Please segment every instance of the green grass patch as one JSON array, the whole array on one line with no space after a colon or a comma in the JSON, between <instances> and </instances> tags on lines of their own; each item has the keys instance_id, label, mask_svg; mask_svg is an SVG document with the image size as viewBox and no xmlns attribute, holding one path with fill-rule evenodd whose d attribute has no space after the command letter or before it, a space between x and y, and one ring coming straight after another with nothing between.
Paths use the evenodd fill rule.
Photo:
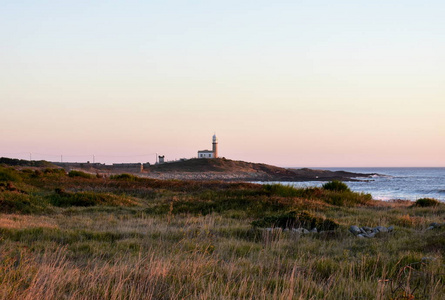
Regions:
<instances>
[{"instance_id":1,"label":"green grass patch","mask_svg":"<svg viewBox=\"0 0 445 300\"><path fill-rule=\"evenodd\" d=\"M52 205L60 207L64 207L79 206L83 207L96 206L133 206L137 204L136 201L128 197L105 193L87 192L67 192L62 189L56 189L55 193L49 196L49 201Z\"/></svg>"},{"instance_id":2,"label":"green grass patch","mask_svg":"<svg viewBox=\"0 0 445 300\"><path fill-rule=\"evenodd\" d=\"M373 197L369 194L359 193L348 191L334 191L326 190L322 197L322 198L326 203L338 206L347 206L351 207L359 205L365 205L369 204Z\"/></svg>"},{"instance_id":3,"label":"green grass patch","mask_svg":"<svg viewBox=\"0 0 445 300\"><path fill-rule=\"evenodd\" d=\"M0 167L0 182L12 181L13 182L21 181L22 179L19 173L19 172L12 168L8 168Z\"/></svg>"},{"instance_id":4,"label":"green grass patch","mask_svg":"<svg viewBox=\"0 0 445 300\"><path fill-rule=\"evenodd\" d=\"M283 197L299 197L303 194L302 193L301 189L297 189L289 185L277 184L265 184L263 187L264 191L269 195L273 195Z\"/></svg>"},{"instance_id":5,"label":"green grass patch","mask_svg":"<svg viewBox=\"0 0 445 300\"><path fill-rule=\"evenodd\" d=\"M58 168L47 168L43 170L43 173L47 175L51 175L62 176L66 175L66 173L64 169Z\"/></svg>"},{"instance_id":6,"label":"green grass patch","mask_svg":"<svg viewBox=\"0 0 445 300\"><path fill-rule=\"evenodd\" d=\"M26 194L18 192L5 191L0 193L0 213L21 213L25 214L38 213L44 211L47 206L47 202L40 197Z\"/></svg>"}]
</instances>

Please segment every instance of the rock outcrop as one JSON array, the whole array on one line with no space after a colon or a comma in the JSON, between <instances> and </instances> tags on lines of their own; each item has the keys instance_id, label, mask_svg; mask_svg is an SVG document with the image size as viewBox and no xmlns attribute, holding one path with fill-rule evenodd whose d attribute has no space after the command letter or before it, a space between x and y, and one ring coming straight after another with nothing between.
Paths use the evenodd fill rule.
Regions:
<instances>
[{"instance_id":1,"label":"rock outcrop","mask_svg":"<svg viewBox=\"0 0 445 300\"><path fill-rule=\"evenodd\" d=\"M382 226L378 226L373 228L371 227L366 226L360 227L355 225L351 225L353 226L350 226L349 231L354 235L359 238L374 238L377 233L382 232L384 233L393 232L394 228L393 226L386 227Z\"/></svg>"}]
</instances>

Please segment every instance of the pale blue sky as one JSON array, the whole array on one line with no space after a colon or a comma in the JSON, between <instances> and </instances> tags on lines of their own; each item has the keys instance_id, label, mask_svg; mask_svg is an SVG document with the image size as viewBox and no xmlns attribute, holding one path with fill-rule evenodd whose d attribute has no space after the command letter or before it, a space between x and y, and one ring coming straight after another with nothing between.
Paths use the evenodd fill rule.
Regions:
<instances>
[{"instance_id":1,"label":"pale blue sky","mask_svg":"<svg viewBox=\"0 0 445 300\"><path fill-rule=\"evenodd\" d=\"M168 159L196 156L196 151L210 147L211 135L216 131L220 139L220 154L229 158L291 166L445 166L445 100L445 2L439 1L313 1L0 1L0 99L2 109L0 155L25 152L73 155L96 154L102 162L114 160L106 157L161 153ZM127 160L155 160L151 157Z\"/></svg>"}]
</instances>

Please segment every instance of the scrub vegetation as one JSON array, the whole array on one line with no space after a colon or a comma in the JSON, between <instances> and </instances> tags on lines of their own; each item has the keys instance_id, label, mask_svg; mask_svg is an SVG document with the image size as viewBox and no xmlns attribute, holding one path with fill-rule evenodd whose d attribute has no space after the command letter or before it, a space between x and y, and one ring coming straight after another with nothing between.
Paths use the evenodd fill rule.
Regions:
<instances>
[{"instance_id":1,"label":"scrub vegetation","mask_svg":"<svg viewBox=\"0 0 445 300\"><path fill-rule=\"evenodd\" d=\"M405 201L382 202L372 200L370 195L351 192L343 183L333 183L322 188L296 188L280 185L147 179L127 174L105 177L50 168L16 169L4 166L0 171L0 299L442 299L445 294L445 226L437 226L432 230L426 230L431 223L444 223L445 205L415 205ZM379 232L373 239L358 238L347 231L350 225L367 226L394 226L394 232ZM310 229L317 228L318 233L298 234L291 229L299 227Z\"/></svg>"}]
</instances>

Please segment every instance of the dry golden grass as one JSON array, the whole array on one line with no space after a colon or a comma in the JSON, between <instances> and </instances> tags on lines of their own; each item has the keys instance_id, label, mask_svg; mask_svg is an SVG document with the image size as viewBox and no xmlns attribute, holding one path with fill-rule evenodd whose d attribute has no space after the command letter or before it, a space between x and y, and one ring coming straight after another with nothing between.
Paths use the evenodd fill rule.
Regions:
<instances>
[{"instance_id":1,"label":"dry golden grass","mask_svg":"<svg viewBox=\"0 0 445 300\"><path fill-rule=\"evenodd\" d=\"M0 299L445 299L445 228L425 231L430 222L444 223L445 211L443 206L436 207L414 208L400 202L386 203L367 201L365 195L325 193L322 189L296 190L274 186L264 189L260 185L147 180L143 179L119 180L99 178L72 178L56 173L41 175L27 172L16 186L23 188L24 202L22 198L5 198L11 209L22 210L22 214L0 213ZM270 231L254 228L251 222L266 215L292 210L305 210L313 216L334 220L341 225L339 229L316 234L300 235L278 229ZM108 193L115 199L134 199L136 206L112 206L100 201L89 206L53 207L50 201L55 194L54 189L63 187L68 193ZM349 225L370 226L395 226L394 233L378 234L374 239L358 239L347 231ZM345 206L344 203L354 203L355 198L360 205Z\"/></svg>"},{"instance_id":2,"label":"dry golden grass","mask_svg":"<svg viewBox=\"0 0 445 300\"><path fill-rule=\"evenodd\" d=\"M52 218L45 216L22 215L16 214L0 214L0 228L14 229L33 228L39 227L42 228L56 228L58 227L55 220Z\"/></svg>"},{"instance_id":3,"label":"dry golden grass","mask_svg":"<svg viewBox=\"0 0 445 300\"><path fill-rule=\"evenodd\" d=\"M423 252L413 245L406 247L403 243L411 243L419 237L415 231L371 240L360 240L345 233L331 237L322 238L316 235L300 236L280 231L263 231L253 232L247 221L223 218L219 215L196 216L192 215L173 216L170 221L164 216L155 217L142 214L138 216L79 211L74 215L36 216L22 219L21 226L10 229L17 231L33 228L34 224L51 224L60 231L61 237L51 236L52 229L38 236L16 238L7 236L0 245L2 256L0 278L0 299L7 299L339 299L348 299L360 297L367 299L383 299L419 290L430 299L441 299L441 295L445 290L440 274L444 272L443 257L439 252L428 253L432 260L422 263ZM85 230L97 234L88 238L68 240L74 234L82 235ZM109 232L118 233L119 237L107 239L98 234ZM15 217L2 215L2 221ZM412 269L401 271L409 265Z\"/></svg>"}]
</instances>

